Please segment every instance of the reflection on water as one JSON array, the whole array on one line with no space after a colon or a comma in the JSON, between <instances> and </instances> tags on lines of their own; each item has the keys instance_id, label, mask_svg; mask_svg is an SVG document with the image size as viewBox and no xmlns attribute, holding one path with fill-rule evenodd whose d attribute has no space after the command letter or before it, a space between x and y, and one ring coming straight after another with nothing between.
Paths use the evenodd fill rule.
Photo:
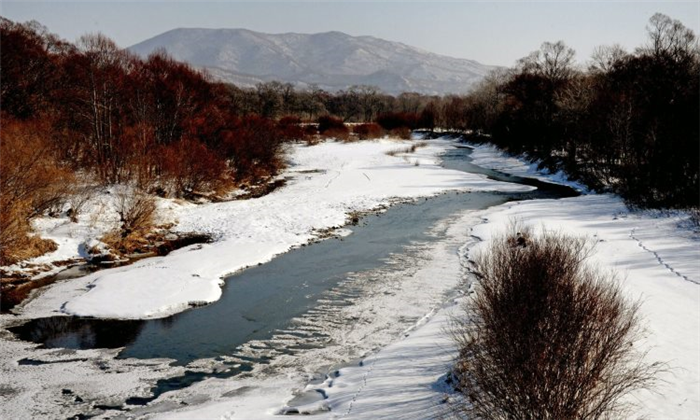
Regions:
<instances>
[{"instance_id":1,"label":"reflection on water","mask_svg":"<svg viewBox=\"0 0 700 420\"><path fill-rule=\"evenodd\" d=\"M53 317L33 319L22 325L8 329L16 334L20 339L37 343L43 343L45 347L54 348L85 349L90 348L117 348L126 346L134 341L144 327L145 321L137 320L99 320L66 316Z\"/></svg>"}]
</instances>

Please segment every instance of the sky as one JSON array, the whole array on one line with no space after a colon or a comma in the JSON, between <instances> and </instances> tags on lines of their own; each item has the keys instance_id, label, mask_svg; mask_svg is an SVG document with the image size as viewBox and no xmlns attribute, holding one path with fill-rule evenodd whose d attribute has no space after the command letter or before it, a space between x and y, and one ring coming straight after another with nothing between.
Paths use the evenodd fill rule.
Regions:
<instances>
[{"instance_id":1,"label":"sky","mask_svg":"<svg viewBox=\"0 0 700 420\"><path fill-rule=\"evenodd\" d=\"M75 41L80 35L91 32L102 32L124 48L172 29L182 27L219 28L244 28L267 33L340 31L353 35L369 35L418 47L435 53L476 60L485 64L510 66L546 41L562 40L577 51L577 58L581 63L589 59L595 46L618 43L630 51L646 42L646 26L653 13L660 12L680 21L700 35L700 1L539 1L454 1L450 2L364 1L276 1L237 2L227 1L99 1L14 1L0 0L0 15L15 21L37 20L51 31L70 41Z\"/></svg>"}]
</instances>

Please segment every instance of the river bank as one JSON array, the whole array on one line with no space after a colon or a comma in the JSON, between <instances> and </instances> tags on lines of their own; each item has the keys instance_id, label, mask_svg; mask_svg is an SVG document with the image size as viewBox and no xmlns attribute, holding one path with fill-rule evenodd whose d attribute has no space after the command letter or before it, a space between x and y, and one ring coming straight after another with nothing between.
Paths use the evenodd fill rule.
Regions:
<instances>
[{"instance_id":1,"label":"river bank","mask_svg":"<svg viewBox=\"0 0 700 420\"><path fill-rule=\"evenodd\" d=\"M635 396L644 402L638 413L657 419L668 415L684 419L697 408L698 366L692 359L699 349L698 328L684 316L697 320L698 300L696 285L686 279L696 279L697 236L683 226L684 216L629 212L615 196L589 195L575 198L511 202L484 210L465 210L443 218L429 228L429 236L436 240L417 240L400 252L392 253L380 267L353 275L345 285L357 284L356 296L328 311L312 309L296 319L295 328L273 334L270 339L251 341L245 348L248 357L262 356L252 369L227 378L226 369L240 369L244 359L227 356L199 359L182 367L169 359L115 358L122 348L110 350L41 349L32 344L17 341L2 330L0 369L3 378L13 378L12 382L0 383L5 400L3 416L26 419L39 412L66 417L80 413L93 413L99 417L130 416L164 418L272 418L284 412L314 413L323 418L421 418L447 415L452 397L444 379L456 350L446 331L451 316L458 314L460 295L454 291L463 277L465 260L515 216L537 227L541 222L577 234L595 235L602 240L596 262L607 267L616 267L638 281L625 284L631 296L644 295L652 304L643 306L645 317L650 319L650 337L643 345L655 349L654 360L674 360L672 377L666 378L669 385L657 397ZM312 338L324 333L328 340L315 347L302 346L290 352L272 355L275 346L289 347L289 337L299 333L305 325ZM159 397L151 402L155 383L167 378L191 378L195 373L209 376L188 387L168 390L168 383L162 383ZM493 165L514 165L496 151L478 146L472 154L473 162L489 160ZM349 296L343 288L334 290L343 300ZM89 334L75 336L90 341ZM455 144L449 141L441 153ZM526 168L518 175L531 175ZM479 177L480 182L497 182Z\"/></svg>"},{"instance_id":2,"label":"river bank","mask_svg":"<svg viewBox=\"0 0 700 420\"><path fill-rule=\"evenodd\" d=\"M264 261L277 249L287 251L290 243L303 244L318 237L318 233L345 224L349 212L383 207L396 201L410 201L419 196L431 196L447 190L530 191L531 187L496 182L483 176L441 168L438 155L454 145L451 140L430 140L427 146L410 153L386 154L397 149L406 149L409 142L390 140L349 144L332 142L312 147L299 146L291 155L290 180L284 188L258 199L201 206L190 205L172 208L184 230L209 232L219 240L209 246L178 250L165 257L149 259L131 266L98 272L84 278L58 283L23 307L18 316L0 315L2 326L16 325L30 318L65 315L72 298L89 295L88 303L105 277L114 281L112 290L103 288L103 298L92 300L92 306L108 316L118 310L144 315L140 301L152 307L166 297L171 303L175 300L164 291L180 288L177 277L167 276L181 264L179 275L227 272L239 265L252 265ZM125 401L148 401L158 383L166 391L173 381L189 381L203 373L239 369L241 363L226 356L198 360L183 366L168 358L138 359L126 356L115 358L124 348L80 350L74 343L85 343L88 347L105 344L99 337L125 336L127 340L140 332L137 324L131 323L118 328L98 327L96 337L87 329L80 329L59 342L59 348L41 348L36 344L16 340L7 330L2 329L0 371L13 381L0 384L5 391L3 410L14 418L31 418L40 413L50 413L54 416L67 417L81 413L109 415L109 407L122 407ZM380 334L370 341L367 329L358 328L352 338L358 344L356 357L360 358L386 344L401 331L393 331L421 317L443 298L439 293L429 299L419 293L408 313L396 312L394 318L384 320L378 329L390 327L389 334ZM398 285L394 282L374 287L373 275L367 275L362 283L370 286L360 299L370 296L384 297L390 303ZM363 310L366 326L383 317L367 307L371 301L367 301ZM298 383L304 383L316 368L306 368L300 363ZM59 320L44 323L44 331L60 331L66 324ZM182 302L192 302L193 293L180 290L180 310L189 307ZM147 287L134 286L139 274L157 274L141 282ZM242 350L259 352L261 347L252 342ZM159 281L169 281L170 289L157 287ZM359 315L348 310L346 314L352 322ZM157 316L174 311L172 304ZM220 293L220 277L216 277L216 292ZM166 317L162 323L167 328L171 321ZM338 361L347 362L347 357L338 355ZM413 256L420 259L421 246ZM258 366L259 371L267 369L264 363ZM421 290L421 283L416 283L414 290ZM329 325L335 325L329 311ZM283 362L289 354L277 359ZM445 285L437 282L438 290Z\"/></svg>"}]
</instances>

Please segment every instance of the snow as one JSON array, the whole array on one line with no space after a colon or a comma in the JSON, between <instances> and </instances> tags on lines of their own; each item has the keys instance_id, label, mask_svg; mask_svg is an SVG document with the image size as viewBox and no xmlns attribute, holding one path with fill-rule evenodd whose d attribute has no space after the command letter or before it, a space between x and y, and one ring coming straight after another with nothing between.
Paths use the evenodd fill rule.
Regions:
<instances>
[{"instance_id":1,"label":"snow","mask_svg":"<svg viewBox=\"0 0 700 420\"><path fill-rule=\"evenodd\" d=\"M378 141L363 141L349 144L329 141L316 146L294 146L291 152L289 170L282 175L289 180L285 187L261 198L208 204L181 203L171 200L161 200L161 218L172 218L178 222L176 229L185 232L209 233L217 240L213 243L186 247L163 257L147 259L132 265L98 272L69 282L58 283L24 306L23 312L31 317L60 313L83 316L131 319L164 318L193 306L214 302L221 296L222 278L246 267L266 262L275 256L314 239L316 231L340 227L346 223L349 212L377 209L397 201L432 195L449 190L477 190L522 191L531 188L492 181L482 176L440 168L438 155L452 144L445 140L434 140L413 152L390 157L386 152L400 148L406 149L410 142L390 139ZM71 239L66 241L75 251L86 238L71 234ZM62 259L67 257L66 248L60 247ZM60 239L61 231L52 230L51 234Z\"/></svg>"},{"instance_id":2,"label":"snow","mask_svg":"<svg viewBox=\"0 0 700 420\"><path fill-rule=\"evenodd\" d=\"M431 418L448 408L442 404L446 390L439 379L448 372L456 350L446 330L460 298L454 292L462 276L463 249L477 241L470 234L469 226L480 223L474 212L466 211L440 222L429 233L442 240L437 242L417 243L387 262L387 266L358 275L350 281L356 288L359 283L364 290L361 297L336 312L315 311L309 315L324 334L330 335L330 340L321 348L313 348L290 357L279 355L271 359L267 365L256 367L249 377L235 377L228 380L208 379L183 390L166 393L151 406L133 413L155 419L224 418L230 419L273 418L285 413L308 413L320 418L354 417L363 418ZM204 404L182 407L181 402L195 400L197 395L206 395L211 399ZM262 348L280 338L273 337L269 342L252 342L251 346ZM180 407L176 411L158 412L161 405ZM328 372L330 376L318 378L318 372ZM267 355L258 353L248 356L258 357Z\"/></svg>"},{"instance_id":3,"label":"snow","mask_svg":"<svg viewBox=\"0 0 700 420\"><path fill-rule=\"evenodd\" d=\"M695 419L700 409L700 253L698 234L686 228L687 214L681 213L630 212L617 196L591 194L560 200L538 200L509 203L484 211L472 212L450 221L450 231L461 232L462 240L459 255L446 252L434 253L430 263L417 271L427 273L441 265L452 269L418 279L439 279L443 285L456 285L462 275L456 257L462 263L488 245L490 239L507 229L512 220L519 220L535 229L545 228L579 236L588 236L597 240L596 251L590 262L604 270L616 270L620 283L629 299L642 301L640 314L647 333L638 346L648 362L664 362L667 366L653 392L639 391L626 398L636 406L631 418L673 419ZM197 384L193 389L212 390L219 395L210 403L167 414L163 418L267 418L286 412L314 413L317 418L331 419L420 418L449 418L458 401L445 386L444 381L457 350L449 335L450 317L459 316L458 299L449 298L446 306L433 306L404 337L362 359L361 363L340 369L320 383L299 384L302 378L290 382L290 376L271 377L252 386L279 384L282 389L293 390L293 397L278 389L266 399L245 395L227 398L218 389L243 385L235 380ZM507 171L510 167L516 175L528 175L533 170L525 163L518 164L511 158L505 159L497 150L477 146L477 154L483 164L487 158L492 168ZM422 293L418 290L396 296L403 300L416 293L425 297L434 296L435 291ZM539 174L541 178L551 181L553 177ZM177 400L175 393L168 398Z\"/></svg>"},{"instance_id":4,"label":"snow","mask_svg":"<svg viewBox=\"0 0 700 420\"><path fill-rule=\"evenodd\" d=\"M125 399L134 396L149 397L151 385L160 378L181 375L184 367L170 366L169 360L161 359L142 360L134 359L115 359L119 349L74 350L66 349L43 349L32 343L21 342L10 338L10 333L3 330L0 334L0 413L1 419L28 420L43 418L72 418L79 413L90 411L93 403L120 406ZM25 358L31 359L32 364L19 364Z\"/></svg>"},{"instance_id":5,"label":"snow","mask_svg":"<svg viewBox=\"0 0 700 420\"><path fill-rule=\"evenodd\" d=\"M659 217L659 215L629 212L619 198L611 195L589 195L559 200L540 200L506 205L487 215L488 221L476 227L473 233L487 242L495 233L503 230L510 220L517 219L537 229L545 228L579 236L585 236L597 239L596 252L590 262L604 270L614 270L629 300L641 302L640 316L646 328L646 336L640 343L640 351L648 351L647 361L667 363L668 370L659 376L659 384L653 393L642 391L629 397L640 404L634 417L655 418L696 418L700 408L700 265L700 244L697 236L691 236L677 226L687 217L680 215Z\"/></svg>"},{"instance_id":6,"label":"snow","mask_svg":"<svg viewBox=\"0 0 700 420\"><path fill-rule=\"evenodd\" d=\"M688 227L687 213L630 212L615 195L590 194L567 199L512 202L482 211L465 211L435 225L431 233L438 241L414 244L381 268L349 279L363 290L352 304L299 317L299 326L311 321L331 338L327 345L290 355L279 355L251 372L228 379L206 379L182 390L167 392L144 407L132 407L128 415L149 418L224 418L229 419L274 418L285 412L313 413L319 419L449 418L459 400L443 382L457 352L448 332L452 318L459 315L463 297L455 293L470 257L481 250L514 219L538 229L551 229L597 239L596 251L589 261L603 270L615 270L628 298L642 301L640 312L647 333L638 346L650 362L663 361L668 367L653 392L641 391L628 397L637 407L631 418L695 419L700 411L700 245L698 233ZM450 145L440 140L404 159L383 154L401 144L391 141L350 144L328 143L308 148L300 146L292 152L288 186L258 200L206 205L165 203L182 230L205 230L217 236L217 243L188 247L163 258L156 258L60 284L27 305L24 316L52 313L64 302L69 310L121 316L125 314L153 317L180 309L191 301L206 301L219 288L220 274L241 264L262 261L312 238L313 230L343 225L349 211L374 208L400 199L433 194L447 189L502 188L503 184L438 168L436 154ZM175 376L183 367L169 367L162 361L112 360L113 351L76 351L62 356L59 350L35 349L33 345L0 339L0 395L11 395L0 410L0 416L29 419L36 412L62 418L70 414L56 397L67 382L99 400L108 399L112 380L116 380L115 396L147 395L145 383L157 377ZM475 163L520 176L533 176L533 167L487 146L475 146ZM50 361L77 358L82 361L41 365L41 372L16 364L20 353ZM115 374L108 376L99 372L99 363L109 363ZM155 284L152 290L141 285L142 274ZM129 282L131 292L117 290L119 282ZM164 284L172 277L174 286L191 288L181 291ZM536 174L549 182L561 175ZM270 340L285 343L282 331ZM161 300L149 305L142 295ZM107 302L107 293L114 294L115 304ZM105 417L125 414L107 410ZM193 295L180 301L177 293ZM408 162L420 159L419 167ZM210 362L200 360L200 369Z\"/></svg>"},{"instance_id":7,"label":"snow","mask_svg":"<svg viewBox=\"0 0 700 420\"><path fill-rule=\"evenodd\" d=\"M471 156L473 164L484 168L491 169L517 176L537 179L543 181L569 186L583 193L589 193L588 188L584 185L574 181L569 180L563 170L552 174L545 170L538 170L538 161L534 162L530 162L520 158L509 155L491 144L482 144L480 145L475 145Z\"/></svg>"}]
</instances>

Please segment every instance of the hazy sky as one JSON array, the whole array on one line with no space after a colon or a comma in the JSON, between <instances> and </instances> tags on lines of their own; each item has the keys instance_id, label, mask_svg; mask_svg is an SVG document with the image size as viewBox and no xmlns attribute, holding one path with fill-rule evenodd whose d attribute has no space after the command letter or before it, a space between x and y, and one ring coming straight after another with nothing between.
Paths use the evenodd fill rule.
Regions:
<instances>
[{"instance_id":1,"label":"hazy sky","mask_svg":"<svg viewBox=\"0 0 700 420\"><path fill-rule=\"evenodd\" d=\"M511 65L519 58L538 48L542 42L562 40L577 51L577 59L587 61L594 46L618 43L631 50L645 42L647 20L656 12L661 12L681 21L696 33L700 33L700 1L620 1L574 2L570 1L446 2L342 2L336 1L314 2L285 1L281 2L165 1L84 1L74 2L52 1L0 1L0 15L15 21L37 20L62 37L72 41L84 33L100 31L112 38L121 46L126 47L176 27L242 28L271 33L294 32L310 33L337 30L353 35L370 35L415 46L437 53L477 60L486 64Z\"/></svg>"}]
</instances>

